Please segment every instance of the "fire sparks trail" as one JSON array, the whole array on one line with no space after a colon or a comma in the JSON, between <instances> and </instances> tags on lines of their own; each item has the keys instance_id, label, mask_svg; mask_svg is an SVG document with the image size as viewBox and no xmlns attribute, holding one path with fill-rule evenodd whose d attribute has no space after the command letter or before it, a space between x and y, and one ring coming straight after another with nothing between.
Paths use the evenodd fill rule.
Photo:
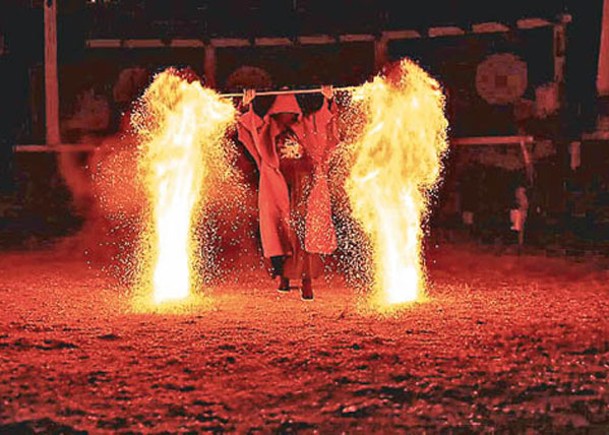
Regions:
<instances>
[{"instance_id":1,"label":"fire sparks trail","mask_svg":"<svg viewBox=\"0 0 609 435\"><path fill-rule=\"evenodd\" d=\"M418 300L423 295L425 286L421 254L422 223L427 211L429 195L441 173L441 157L447 148L446 131L448 125L444 113L444 97L439 84L417 65L408 60L402 60L387 76L377 77L356 91L353 99L359 99L367 119L362 134L351 148L355 159L345 186L354 215L370 238L373 248L375 302L382 306Z\"/></svg>"},{"instance_id":2,"label":"fire sparks trail","mask_svg":"<svg viewBox=\"0 0 609 435\"><path fill-rule=\"evenodd\" d=\"M197 82L190 83L180 77L176 70L170 69L158 75L143 96L133 122L140 139L140 168L150 203L149 233L150 269L144 271L144 286L153 288L153 299L155 303L186 299L196 283L196 274L194 269L197 246L194 229L202 201L205 197L215 173L231 166L227 161L227 152L223 148L223 140L226 129L234 120L235 110L230 101L223 100L212 90L204 88Z\"/></svg>"}]
</instances>

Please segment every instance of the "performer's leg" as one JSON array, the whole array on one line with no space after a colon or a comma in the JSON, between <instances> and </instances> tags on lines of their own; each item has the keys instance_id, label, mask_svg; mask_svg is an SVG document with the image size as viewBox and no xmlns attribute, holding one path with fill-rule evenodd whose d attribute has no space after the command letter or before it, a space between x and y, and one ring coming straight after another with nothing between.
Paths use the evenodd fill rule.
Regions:
<instances>
[{"instance_id":1,"label":"performer's leg","mask_svg":"<svg viewBox=\"0 0 609 435\"><path fill-rule=\"evenodd\" d=\"M285 257L280 255L281 256L276 256L270 257L272 268L272 277L274 278L278 276L282 276L284 267Z\"/></svg>"},{"instance_id":2,"label":"performer's leg","mask_svg":"<svg viewBox=\"0 0 609 435\"><path fill-rule=\"evenodd\" d=\"M290 290L290 283L288 278L284 276L284 270L285 256L275 256L271 257L271 261L273 269L272 274L273 278L279 276L280 278L278 287L278 291L286 292Z\"/></svg>"},{"instance_id":3,"label":"performer's leg","mask_svg":"<svg viewBox=\"0 0 609 435\"><path fill-rule=\"evenodd\" d=\"M304 300L313 300L312 280L311 275L311 256L305 251L303 251L303 259L304 261L302 278L301 297Z\"/></svg>"},{"instance_id":4,"label":"performer's leg","mask_svg":"<svg viewBox=\"0 0 609 435\"><path fill-rule=\"evenodd\" d=\"M308 301L313 300L314 296L313 297L312 283L312 279L310 278L303 278L302 281L301 299Z\"/></svg>"},{"instance_id":5,"label":"performer's leg","mask_svg":"<svg viewBox=\"0 0 609 435\"><path fill-rule=\"evenodd\" d=\"M289 292L290 290L290 282L288 278L283 276L281 276L277 290L281 292Z\"/></svg>"}]
</instances>

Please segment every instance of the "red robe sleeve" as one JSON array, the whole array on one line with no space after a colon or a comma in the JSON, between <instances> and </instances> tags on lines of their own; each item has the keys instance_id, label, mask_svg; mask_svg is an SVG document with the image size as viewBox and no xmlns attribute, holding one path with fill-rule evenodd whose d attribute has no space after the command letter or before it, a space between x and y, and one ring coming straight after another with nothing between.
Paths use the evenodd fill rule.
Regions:
<instances>
[{"instance_id":1,"label":"red robe sleeve","mask_svg":"<svg viewBox=\"0 0 609 435\"><path fill-rule=\"evenodd\" d=\"M324 99L322 107L316 112L310 115L304 120L305 128L305 146L314 163L313 182L307 201L307 209L305 227L305 248L308 252L324 254L331 254L337 247L337 241L336 232L332 220L331 200L328 182L328 163L330 151L336 143L336 137L333 130L336 124L334 114L329 106L329 101Z\"/></svg>"},{"instance_id":2,"label":"red robe sleeve","mask_svg":"<svg viewBox=\"0 0 609 435\"><path fill-rule=\"evenodd\" d=\"M243 144L255 161L259 169L261 162L260 151L260 143L259 130L263 124L263 120L255 113L251 105L248 111L239 117L237 125L237 132L239 141Z\"/></svg>"},{"instance_id":3,"label":"red robe sleeve","mask_svg":"<svg viewBox=\"0 0 609 435\"><path fill-rule=\"evenodd\" d=\"M337 128L335 117L334 108L330 108L330 101L325 99L320 109L308 116L305 120L307 150L309 154L317 164L325 164L328 155L337 143L336 127Z\"/></svg>"}]
</instances>

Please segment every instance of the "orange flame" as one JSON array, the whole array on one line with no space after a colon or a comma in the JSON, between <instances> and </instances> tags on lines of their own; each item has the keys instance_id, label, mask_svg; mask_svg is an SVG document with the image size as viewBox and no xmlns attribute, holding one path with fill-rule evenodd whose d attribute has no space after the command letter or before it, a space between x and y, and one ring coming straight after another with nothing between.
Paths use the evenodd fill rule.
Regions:
<instances>
[{"instance_id":1,"label":"orange flame","mask_svg":"<svg viewBox=\"0 0 609 435\"><path fill-rule=\"evenodd\" d=\"M354 101L359 100L366 117L366 121L362 134L352 146L354 161L346 184L346 188L353 214L370 238L373 246L374 282L375 302L382 306L419 300L425 292L425 276L423 271L421 253L422 223L427 211L429 196L441 174L442 167L441 158L447 147L446 131L448 126L444 113L444 98L440 85L416 64L408 60L403 60L385 77L377 77L357 90L353 95Z\"/></svg>"},{"instance_id":2,"label":"orange flame","mask_svg":"<svg viewBox=\"0 0 609 435\"><path fill-rule=\"evenodd\" d=\"M198 248L194 230L202 202L210 188L209 183L215 172L229 166L227 152L222 146L226 129L235 119L235 110L230 101L223 100L214 91L202 87L199 82L189 83L181 78L176 70L170 69L158 75L143 96L133 122L140 138L140 160L139 164L150 203L151 212L148 223L150 267L144 273L144 286L153 288L153 302L158 303L186 299L196 285L195 254Z\"/></svg>"}]
</instances>

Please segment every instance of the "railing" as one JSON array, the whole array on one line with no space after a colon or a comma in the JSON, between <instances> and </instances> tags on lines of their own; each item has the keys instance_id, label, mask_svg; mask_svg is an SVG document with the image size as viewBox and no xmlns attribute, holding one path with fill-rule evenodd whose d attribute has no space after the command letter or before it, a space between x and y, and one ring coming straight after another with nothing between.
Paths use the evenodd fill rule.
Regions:
<instances>
[{"instance_id":1,"label":"railing","mask_svg":"<svg viewBox=\"0 0 609 435\"><path fill-rule=\"evenodd\" d=\"M517 145L521 146L525 144L529 144L534 142L533 136L481 136L479 137L467 137L450 139L450 143L455 146L482 146L486 145L490 146L499 145ZM45 153L68 152L91 152L99 147L89 144L62 144L53 146L36 144L29 145L25 144L21 144L14 147L15 152L22 153Z\"/></svg>"},{"instance_id":2,"label":"railing","mask_svg":"<svg viewBox=\"0 0 609 435\"><path fill-rule=\"evenodd\" d=\"M480 2L476 8L466 7L453 0L435 0L420 2L404 11L406 3L402 1L377 2L369 0L319 0L272 2L263 0L248 2L231 0L205 1L174 0L153 2L95 2L74 13L81 14L90 38L152 38L162 36L181 38L214 37L283 36L326 33L330 34L359 32L374 33L378 31L408 28L418 29L439 26L457 26L468 30L477 22L499 22L514 28L518 19L535 17L551 21L566 11L565 1L549 0L513 0L509 2Z\"/></svg>"}]
</instances>

